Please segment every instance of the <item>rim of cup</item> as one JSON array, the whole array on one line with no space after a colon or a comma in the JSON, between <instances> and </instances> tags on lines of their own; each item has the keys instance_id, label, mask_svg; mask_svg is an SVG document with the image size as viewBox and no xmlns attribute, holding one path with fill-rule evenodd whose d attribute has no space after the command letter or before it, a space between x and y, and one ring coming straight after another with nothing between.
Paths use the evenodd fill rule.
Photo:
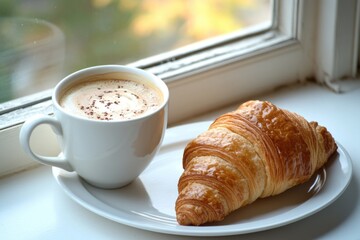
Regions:
<instances>
[{"instance_id":1,"label":"rim of cup","mask_svg":"<svg viewBox=\"0 0 360 240\"><path fill-rule=\"evenodd\" d=\"M150 116L155 114L161 110L168 104L169 96L169 90L167 86L164 81L155 75L142 69L123 65L99 65L82 69L74 72L63 78L56 86L52 94L52 101L55 107L65 114L70 116L74 118L96 122L103 123L129 122L139 120ZM131 119L111 120L103 121L105 120L93 119L84 117L70 112L60 106L59 101L62 91L66 86L74 84L68 82L75 78L78 79L82 79L88 76L96 75L97 74L111 73L113 72L120 72L132 74L140 76L145 76L146 79L150 79L154 86L159 89L162 95L163 99L162 103L156 110L140 116Z\"/></svg>"}]
</instances>

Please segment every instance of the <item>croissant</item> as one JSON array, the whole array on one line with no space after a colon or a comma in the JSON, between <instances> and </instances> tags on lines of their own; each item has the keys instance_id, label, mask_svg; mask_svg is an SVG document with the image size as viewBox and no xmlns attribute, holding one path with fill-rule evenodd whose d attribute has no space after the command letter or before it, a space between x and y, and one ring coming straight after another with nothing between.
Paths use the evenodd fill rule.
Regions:
<instances>
[{"instance_id":1,"label":"croissant","mask_svg":"<svg viewBox=\"0 0 360 240\"><path fill-rule=\"evenodd\" d=\"M294 186L305 182L310 179L313 174L326 163L328 159L336 150L337 146L333 138L326 128L321 126L316 122L309 122L299 115L277 107L270 102L256 101L249 101L239 106L237 110L223 115L218 118L210 125L209 129L187 144L183 156L183 163L184 173L179 177L178 188L179 193L175 206L177 222L181 225L199 225L222 220L230 213L241 207L251 203L257 199L279 194Z\"/></svg>"}]
</instances>

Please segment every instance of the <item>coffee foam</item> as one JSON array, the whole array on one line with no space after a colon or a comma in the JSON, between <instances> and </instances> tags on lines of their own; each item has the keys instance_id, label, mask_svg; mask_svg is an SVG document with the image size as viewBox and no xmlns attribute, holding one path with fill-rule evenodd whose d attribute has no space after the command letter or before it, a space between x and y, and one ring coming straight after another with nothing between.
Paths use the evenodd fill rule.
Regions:
<instances>
[{"instance_id":1,"label":"coffee foam","mask_svg":"<svg viewBox=\"0 0 360 240\"><path fill-rule=\"evenodd\" d=\"M95 80L81 83L72 87L64 93L60 100L60 104L62 107L75 114L92 119L103 120L126 120L136 118L155 111L161 104L163 100L160 92L155 87L151 87L143 83L135 81L111 79L112 80Z\"/></svg>"}]
</instances>

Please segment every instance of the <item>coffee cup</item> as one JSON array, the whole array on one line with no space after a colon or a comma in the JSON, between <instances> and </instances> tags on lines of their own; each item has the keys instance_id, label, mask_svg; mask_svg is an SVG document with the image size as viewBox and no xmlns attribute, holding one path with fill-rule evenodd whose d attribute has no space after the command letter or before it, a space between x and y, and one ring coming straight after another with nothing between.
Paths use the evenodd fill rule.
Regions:
<instances>
[{"instance_id":1,"label":"coffee cup","mask_svg":"<svg viewBox=\"0 0 360 240\"><path fill-rule=\"evenodd\" d=\"M118 65L105 65L87 68L76 72L66 77L57 84L52 95L52 100L54 111L54 116L40 115L27 120L22 127L20 133L20 142L25 152L35 160L43 164L61 168L67 171L74 171L88 183L97 187L110 189L122 187L128 184L138 177L155 156L162 142L167 123L169 91L165 83L154 75L143 70L131 67ZM61 153L54 157L37 155L31 148L29 142L33 130L41 124L49 124L57 136L61 147Z\"/></svg>"}]
</instances>

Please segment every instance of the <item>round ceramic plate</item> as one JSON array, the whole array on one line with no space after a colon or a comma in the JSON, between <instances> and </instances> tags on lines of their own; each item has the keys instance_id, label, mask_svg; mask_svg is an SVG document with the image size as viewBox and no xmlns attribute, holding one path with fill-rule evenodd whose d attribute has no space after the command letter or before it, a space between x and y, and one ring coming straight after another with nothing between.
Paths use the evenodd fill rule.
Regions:
<instances>
[{"instance_id":1,"label":"round ceramic plate","mask_svg":"<svg viewBox=\"0 0 360 240\"><path fill-rule=\"evenodd\" d=\"M70 173L57 168L53 168L53 175L63 190L74 200L87 209L101 216L126 225L141 229L157 232L180 235L197 236L220 236L249 233L279 227L307 217L324 208L334 201L343 193L351 179L352 169L351 161L349 156L340 144L337 153L333 155L325 167L318 172L311 180L306 183L291 189L277 196L258 200L253 203L238 210L226 217L224 221L209 225L197 227L193 226L181 226L177 224L174 207L177 196L177 183L182 171L182 156L185 145L199 134L207 129L211 122L199 122L171 128L166 131L163 145L153 161L141 175L132 183L124 188L113 190L98 189L81 180L76 173Z\"/></svg>"}]
</instances>

